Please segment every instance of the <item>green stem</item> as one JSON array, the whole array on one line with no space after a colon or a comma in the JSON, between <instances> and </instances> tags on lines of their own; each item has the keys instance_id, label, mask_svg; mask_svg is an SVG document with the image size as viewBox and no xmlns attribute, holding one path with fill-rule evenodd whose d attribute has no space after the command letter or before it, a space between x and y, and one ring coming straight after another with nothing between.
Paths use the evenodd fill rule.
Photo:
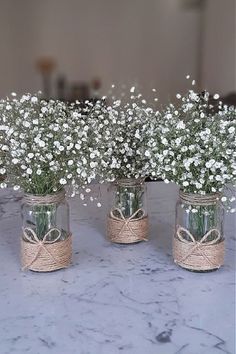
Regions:
<instances>
[{"instance_id":1,"label":"green stem","mask_svg":"<svg viewBox=\"0 0 236 354\"><path fill-rule=\"evenodd\" d=\"M217 207L213 205L209 206L200 206L197 208L198 212L194 213L190 212L188 220L189 220L189 224L188 226L190 230L191 234L192 232L196 239L196 240L200 241L203 236L211 229L216 228L218 223ZM214 235L212 235L211 239L214 239ZM210 241L209 237L207 241ZM192 207L195 208L195 206Z\"/></svg>"},{"instance_id":2,"label":"green stem","mask_svg":"<svg viewBox=\"0 0 236 354\"><path fill-rule=\"evenodd\" d=\"M143 195L144 191L142 186L127 187L125 186L117 186L116 197L116 202L115 200L116 207L118 207L122 212L125 218L127 218L131 216L138 210L144 207L143 204ZM136 218L140 217L140 213L136 213L135 218Z\"/></svg>"},{"instance_id":3,"label":"green stem","mask_svg":"<svg viewBox=\"0 0 236 354\"><path fill-rule=\"evenodd\" d=\"M56 213L57 209L56 205L51 204L53 205L42 205L38 206L38 205L33 207L33 210L35 222L35 230L38 237L38 238L42 240L49 230L55 227L56 227ZM55 236L51 233L47 240L51 240Z\"/></svg>"}]
</instances>

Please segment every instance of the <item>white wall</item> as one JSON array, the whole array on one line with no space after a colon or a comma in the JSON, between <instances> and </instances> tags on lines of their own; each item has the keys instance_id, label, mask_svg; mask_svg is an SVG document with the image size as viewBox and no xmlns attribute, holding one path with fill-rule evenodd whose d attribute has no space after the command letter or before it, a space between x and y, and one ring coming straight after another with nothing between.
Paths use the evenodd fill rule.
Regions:
<instances>
[{"instance_id":1,"label":"white wall","mask_svg":"<svg viewBox=\"0 0 236 354\"><path fill-rule=\"evenodd\" d=\"M37 44L37 34L38 30L34 25L34 21L37 16L38 15L34 12L38 10L34 6L33 1L27 0L20 1L12 0L0 0L0 97L1 97L13 91L20 92L28 91L35 88L37 85L37 75L35 71L35 65L33 57L34 48Z\"/></svg>"},{"instance_id":2,"label":"white wall","mask_svg":"<svg viewBox=\"0 0 236 354\"><path fill-rule=\"evenodd\" d=\"M58 61L57 73L64 73L70 82L81 80L90 80L95 76L101 77L105 89L113 82L127 83L137 80L148 94L150 88L155 86L158 90L161 101L165 102L177 92L186 89L185 75L189 73L195 78L198 72L199 36L200 17L198 10L184 8L182 0L34 0L0 0L0 95L4 95L14 90L19 92L37 90L41 88L40 78L35 68L35 63L38 57L45 55L54 57Z\"/></svg>"},{"instance_id":3,"label":"white wall","mask_svg":"<svg viewBox=\"0 0 236 354\"><path fill-rule=\"evenodd\" d=\"M12 5L10 1L2 1L0 4L0 95L8 93L13 88L11 87L16 87L16 83L18 79L17 76L17 69L16 58L18 55L17 44L15 40L15 31L10 18L12 11Z\"/></svg>"},{"instance_id":4,"label":"white wall","mask_svg":"<svg viewBox=\"0 0 236 354\"><path fill-rule=\"evenodd\" d=\"M203 86L212 92L217 92L223 95L236 90L236 0L207 0L204 19L205 34L205 38L203 46L202 80Z\"/></svg>"}]
</instances>

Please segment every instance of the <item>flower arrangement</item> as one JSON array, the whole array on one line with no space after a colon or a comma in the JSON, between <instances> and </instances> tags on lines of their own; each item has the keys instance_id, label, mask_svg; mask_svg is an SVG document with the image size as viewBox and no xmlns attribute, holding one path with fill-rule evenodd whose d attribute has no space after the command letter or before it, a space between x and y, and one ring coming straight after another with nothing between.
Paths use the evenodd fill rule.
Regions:
<instances>
[{"instance_id":1,"label":"flower arrangement","mask_svg":"<svg viewBox=\"0 0 236 354\"><path fill-rule=\"evenodd\" d=\"M188 226L185 237L188 241L194 233L194 240L200 243L206 234L209 242L220 241L221 227L221 203L234 202L235 197L231 195L227 197L224 191L236 182L236 110L232 107L223 106L219 100L219 95L213 95L218 107L212 105L208 92L197 93L190 89L185 97L177 93L178 104L168 104L161 113L150 106L136 88L132 87L128 96L122 92L121 98L105 98L92 102L69 104L55 100L44 101L39 94L34 95L26 94L18 98L13 92L12 97L0 101L0 178L7 175L7 179L0 181L1 188L11 185L16 190L21 189L25 192L28 203L25 209L27 214L26 229L31 225L30 233L24 233L27 240L34 240L35 234L41 242L49 234L47 241L58 242L58 233L64 242L69 233L69 227L62 229L52 227L59 213L54 198L62 200L65 186L72 186L74 191L80 193L81 200L85 198L83 190L89 194L88 184L96 179L100 182L114 182L114 202L109 216L111 232L117 242L128 243L147 239L147 220L144 181L147 176L160 177L167 183L173 182L180 186L181 206L180 216ZM38 205L31 202L36 198ZM235 208L231 207L229 212L234 212Z\"/></svg>"},{"instance_id":2,"label":"flower arrangement","mask_svg":"<svg viewBox=\"0 0 236 354\"><path fill-rule=\"evenodd\" d=\"M104 100L98 101L89 113L89 119L93 128L93 141L96 148L92 153L97 155L99 159L98 168L97 172L101 181L112 181L132 179L139 180L143 180L149 173L151 165L155 165L151 158L151 149L156 143L152 137L154 112L153 108L148 106L146 101L140 93L135 93L136 89L133 86L130 90L130 100L123 92L123 98L119 99L112 96L111 104L107 105ZM122 206L124 212L126 216L132 215L133 211L138 209L139 200L141 200L142 188L134 188L132 193L124 184L119 185L117 196L120 200L120 204L122 204L122 199L126 207ZM132 196L132 202L129 200Z\"/></svg>"},{"instance_id":3,"label":"flower arrangement","mask_svg":"<svg viewBox=\"0 0 236 354\"><path fill-rule=\"evenodd\" d=\"M5 133L5 143L0 144L1 149L5 154L5 169L0 171L2 175L7 168L9 184L16 190L20 188L27 193L38 195L43 195L55 193L59 191L65 186L71 184L78 189L79 186L88 184L94 175L91 164L88 166L86 158L88 141L87 127L84 117L65 103L53 100L47 101L41 99L40 94L34 95L26 94L18 99L14 93L12 98L0 101L1 130ZM7 185L3 182L2 187Z\"/></svg>"},{"instance_id":4,"label":"flower arrangement","mask_svg":"<svg viewBox=\"0 0 236 354\"><path fill-rule=\"evenodd\" d=\"M69 223L69 209L65 199L65 186L72 186L74 190L78 191L80 187L85 187L95 175L93 169L92 164L88 162L90 158L88 148L90 140L86 123L86 118L82 113L82 108L76 110L65 103L55 100L44 101L39 94L35 95L26 94L19 98L13 93L13 97L0 101L1 132L3 132L0 146L5 155L4 167L0 171L3 175L7 170L7 180L1 183L1 187L12 186L15 190L22 189L24 193L21 211L23 221L21 245L23 268L39 271L51 271L69 266L71 261L72 247Z\"/></svg>"},{"instance_id":5,"label":"flower arrangement","mask_svg":"<svg viewBox=\"0 0 236 354\"><path fill-rule=\"evenodd\" d=\"M179 185L184 192L189 193L194 193L203 195L211 193L222 192L225 186L236 181L236 127L235 110L232 108L222 107L222 103L219 101L219 113L214 113L211 111L212 107L209 102L209 93L205 92L198 94L191 89L186 96L181 97L178 93L177 98L182 102L177 107L173 104L168 105L162 113L160 113L162 123L159 126L157 138L158 142L157 147L152 150L156 157L161 163L161 173L162 177L165 182L173 182ZM218 95L214 95L215 99L218 99ZM159 171L155 171L157 175Z\"/></svg>"},{"instance_id":6,"label":"flower arrangement","mask_svg":"<svg viewBox=\"0 0 236 354\"><path fill-rule=\"evenodd\" d=\"M123 178L143 178L149 174L151 164L156 166L156 162L151 159L151 149L157 144L152 135L155 112L153 108L149 106L140 93L135 93L135 87L130 88L130 100L126 95L124 99L116 99L113 95L111 104L107 105L105 100L101 100L97 101L88 114L93 130L93 140L95 148L92 154L96 154L99 160L99 167L98 172L102 181L112 181Z\"/></svg>"},{"instance_id":7,"label":"flower arrangement","mask_svg":"<svg viewBox=\"0 0 236 354\"><path fill-rule=\"evenodd\" d=\"M89 124L91 127L91 138L93 142L93 150L91 154L97 157L96 171L101 182L114 182L111 187L112 201L112 207L109 218L111 222L110 231L114 230L115 219L118 219L117 224L118 230L112 239L122 243L135 242L140 241L140 237L135 233L130 231L124 232L124 228L123 221L119 222L120 219L132 218L133 221L146 217L144 179L149 175L150 167L156 167L156 162L151 159L151 151L156 142L152 136L155 112L153 108L149 106L140 93L136 92L136 88L132 87L128 95L123 92L119 99L113 95L108 105L109 98L97 101L91 108L88 113ZM146 238L146 233L142 232L141 239ZM136 236L131 239L126 237L131 234Z\"/></svg>"},{"instance_id":8,"label":"flower arrangement","mask_svg":"<svg viewBox=\"0 0 236 354\"><path fill-rule=\"evenodd\" d=\"M180 186L180 201L177 205L176 224L176 231L173 244L175 261L185 268L200 271L210 270L219 268L223 262L224 245L223 228L223 202L234 201L234 196L226 197L225 192L236 180L236 130L235 109L223 107L221 102L218 102L217 114L215 111L216 106L211 105L208 92L197 93L190 89L185 97L178 94L176 98L180 101L180 105L169 104L159 116L162 124L158 123L156 129L157 135L158 149L154 148L153 153L161 166L161 176L166 183L173 182ZM219 95L215 94L213 98L218 101ZM236 211L232 207L231 212Z\"/></svg>"}]
</instances>

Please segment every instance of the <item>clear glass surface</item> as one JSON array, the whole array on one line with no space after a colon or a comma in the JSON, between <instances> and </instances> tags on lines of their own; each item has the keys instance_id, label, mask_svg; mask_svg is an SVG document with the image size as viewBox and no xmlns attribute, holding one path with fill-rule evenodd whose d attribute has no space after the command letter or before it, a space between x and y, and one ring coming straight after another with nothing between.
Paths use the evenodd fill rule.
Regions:
<instances>
[{"instance_id":1,"label":"clear glass surface","mask_svg":"<svg viewBox=\"0 0 236 354\"><path fill-rule=\"evenodd\" d=\"M125 179L123 180L118 180L111 184L109 189L110 201L110 208L113 212L114 216L120 218L124 217L125 218L129 218L131 217L135 219L142 217L147 215L146 189L146 187L144 180L136 179L138 180L132 179Z\"/></svg>"},{"instance_id":2,"label":"clear glass surface","mask_svg":"<svg viewBox=\"0 0 236 354\"><path fill-rule=\"evenodd\" d=\"M31 205L33 204L22 203L21 212L23 224L23 228L29 237L33 239L33 233L29 230L32 230L37 236L39 240L43 240L43 239L47 233L46 241L53 241L58 238L59 241L66 239L69 235L69 207L66 201L50 204Z\"/></svg>"},{"instance_id":3,"label":"clear glass surface","mask_svg":"<svg viewBox=\"0 0 236 354\"><path fill-rule=\"evenodd\" d=\"M223 225L224 211L222 206L219 201L215 204L209 205L197 205L186 203L180 199L177 203L176 210L176 231L179 226L189 231L196 241L200 241L207 233L211 231L205 242L215 240L220 232L220 237L219 242L223 237ZM190 237L187 232L181 232L182 235L186 240L191 241Z\"/></svg>"}]
</instances>

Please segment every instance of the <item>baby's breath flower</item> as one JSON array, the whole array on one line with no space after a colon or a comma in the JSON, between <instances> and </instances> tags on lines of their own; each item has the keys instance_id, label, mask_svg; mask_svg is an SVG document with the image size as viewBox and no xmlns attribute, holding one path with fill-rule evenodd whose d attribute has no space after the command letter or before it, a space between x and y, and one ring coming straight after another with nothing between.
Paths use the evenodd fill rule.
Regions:
<instances>
[{"instance_id":1,"label":"baby's breath flower","mask_svg":"<svg viewBox=\"0 0 236 354\"><path fill-rule=\"evenodd\" d=\"M132 86L129 93L120 96L125 98L118 98L113 94L110 100L111 102L109 106L102 101L97 101L88 116L88 124L91 128L90 133L91 140L93 144L90 154L88 163L91 168L96 170L97 174L101 181L113 181L120 178L138 178L147 176L151 173L150 168L152 163L151 156L152 146L157 143L152 137L154 133L154 117L156 113L153 108L148 106L147 102L138 91L136 87Z\"/></svg>"},{"instance_id":2,"label":"baby's breath flower","mask_svg":"<svg viewBox=\"0 0 236 354\"><path fill-rule=\"evenodd\" d=\"M67 182L65 178L61 178L59 182L61 185L65 185Z\"/></svg>"},{"instance_id":3,"label":"baby's breath flower","mask_svg":"<svg viewBox=\"0 0 236 354\"><path fill-rule=\"evenodd\" d=\"M223 106L219 103L217 114L209 102L209 92L197 93L190 89L185 97L178 94L175 96L180 100L178 105L170 104L166 106L156 121L155 125L157 145L152 147L151 157L153 161L160 162L162 178L175 182L187 193L195 193L203 195L214 193L222 193L227 184L235 183L236 177L236 110L232 107ZM159 172L156 169L154 163L151 166L151 175L158 176ZM223 196L222 201L231 201ZM216 94L213 99L218 99L220 95Z\"/></svg>"},{"instance_id":4,"label":"baby's breath flower","mask_svg":"<svg viewBox=\"0 0 236 354\"><path fill-rule=\"evenodd\" d=\"M0 130L3 131L3 140L0 140L0 144L1 150L7 152L4 156L3 167L2 166L2 158L0 158L0 170L7 172L8 178L11 185L16 188L22 188L25 192L33 194L49 194L59 191L67 184L77 177L76 182L73 184L78 188L88 183L88 176L90 176L90 181L95 174L92 168L87 166L83 169L77 167L77 163L80 167L82 163L90 153L89 144L89 137L86 132L89 130L86 117L81 106L69 106L63 102L51 100L47 101L43 100L38 93L37 95L26 94L18 99L14 95L10 98L0 101ZM77 149L73 147L77 144Z\"/></svg>"}]
</instances>

